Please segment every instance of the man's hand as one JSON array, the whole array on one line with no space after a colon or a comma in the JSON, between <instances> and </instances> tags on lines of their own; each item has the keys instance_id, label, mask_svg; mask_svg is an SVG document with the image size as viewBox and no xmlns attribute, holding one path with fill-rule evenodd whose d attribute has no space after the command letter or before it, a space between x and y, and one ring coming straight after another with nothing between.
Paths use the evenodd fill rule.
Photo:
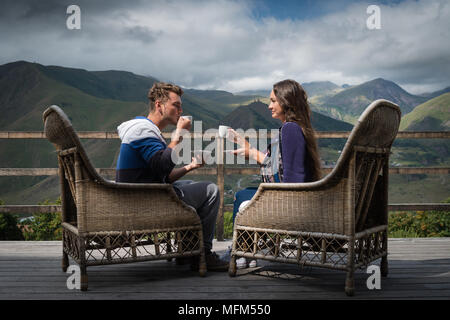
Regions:
<instances>
[{"instance_id":1,"label":"man's hand","mask_svg":"<svg viewBox=\"0 0 450 320\"><path fill-rule=\"evenodd\" d=\"M187 133L190 130L191 126L191 122L190 120L186 118L180 117L178 120L175 132L172 133L171 143L167 146L172 149L183 140L183 134Z\"/></svg>"},{"instance_id":2,"label":"man's hand","mask_svg":"<svg viewBox=\"0 0 450 320\"><path fill-rule=\"evenodd\" d=\"M172 183L177 180L184 176L188 172L198 168L204 166L205 162L200 160L200 158L196 157L192 157L192 162L189 164L183 167L178 168L174 168L169 175L168 179L170 183Z\"/></svg>"},{"instance_id":3,"label":"man's hand","mask_svg":"<svg viewBox=\"0 0 450 320\"><path fill-rule=\"evenodd\" d=\"M195 169L202 167L205 165L205 159L202 158L202 154L200 154L192 158L192 160L190 164L184 167L186 168L188 172Z\"/></svg>"},{"instance_id":4,"label":"man's hand","mask_svg":"<svg viewBox=\"0 0 450 320\"><path fill-rule=\"evenodd\" d=\"M184 130L182 129L189 131L191 128L191 121L187 118L183 118L185 117L180 116L177 123L177 130Z\"/></svg>"}]
</instances>

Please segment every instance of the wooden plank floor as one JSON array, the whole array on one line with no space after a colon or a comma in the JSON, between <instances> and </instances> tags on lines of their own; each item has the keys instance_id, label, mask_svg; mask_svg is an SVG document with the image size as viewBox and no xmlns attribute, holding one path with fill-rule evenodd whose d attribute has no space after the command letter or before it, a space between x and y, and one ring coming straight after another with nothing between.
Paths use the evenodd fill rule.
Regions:
<instances>
[{"instance_id":1,"label":"wooden plank floor","mask_svg":"<svg viewBox=\"0 0 450 320\"><path fill-rule=\"evenodd\" d=\"M60 300L93 299L281 299L450 299L450 238L422 238L420 239L389 239L389 277L381 279L381 290L369 290L365 284L369 274L364 270L358 270L355 274L356 293L354 297L348 298L344 292L345 272L309 267L300 268L292 265L259 261L260 266L254 269L239 270L236 278L230 278L227 273L208 272L206 278L199 277L197 273L189 270L189 266L176 266L175 262L161 261L88 267L89 291L67 290L66 281L69 275L60 271L61 250L61 242L26 242L4 241L0 242L0 300L17 299L56 299ZM215 250L223 254L231 241L213 243ZM378 259L374 264L380 264Z\"/></svg>"}]
</instances>

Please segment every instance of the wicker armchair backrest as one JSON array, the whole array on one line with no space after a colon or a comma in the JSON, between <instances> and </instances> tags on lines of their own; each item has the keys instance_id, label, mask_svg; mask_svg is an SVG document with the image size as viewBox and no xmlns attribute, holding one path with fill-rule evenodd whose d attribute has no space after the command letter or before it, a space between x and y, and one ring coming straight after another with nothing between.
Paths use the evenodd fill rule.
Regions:
<instances>
[{"instance_id":1,"label":"wicker armchair backrest","mask_svg":"<svg viewBox=\"0 0 450 320\"><path fill-rule=\"evenodd\" d=\"M383 208L381 204L387 197L387 179L381 179L380 177L388 175L388 165L390 149L398 132L401 116L401 112L399 107L391 102L386 100L377 100L370 104L359 118L346 143L342 153L335 168L332 173L341 178L348 177L348 162L355 156L355 179L354 183L355 209L355 218L356 232L362 230L370 225L378 225L384 222L376 220L381 216L375 212L374 207Z\"/></svg>"},{"instance_id":2,"label":"wicker armchair backrest","mask_svg":"<svg viewBox=\"0 0 450 320\"><path fill-rule=\"evenodd\" d=\"M103 181L104 179L100 176L92 165L84 149L78 136L72 126L71 122L65 113L56 105L53 105L43 112L44 129L45 135L50 142L54 144L56 150L60 153L65 150L76 148L76 152L79 156L83 166L83 171L88 173L88 178L95 181ZM69 169L74 170L74 167Z\"/></svg>"}]
</instances>

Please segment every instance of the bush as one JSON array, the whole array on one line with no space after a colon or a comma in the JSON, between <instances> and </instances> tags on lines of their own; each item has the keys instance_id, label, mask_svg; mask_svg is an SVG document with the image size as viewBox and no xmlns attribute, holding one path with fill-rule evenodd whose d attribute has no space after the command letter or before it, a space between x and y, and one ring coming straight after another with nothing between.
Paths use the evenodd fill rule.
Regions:
<instances>
[{"instance_id":1,"label":"bush","mask_svg":"<svg viewBox=\"0 0 450 320\"><path fill-rule=\"evenodd\" d=\"M17 217L7 213L8 214L0 214L0 240L24 240L24 238L20 229L18 225ZM0 200L0 205L4 205L4 201Z\"/></svg>"},{"instance_id":2,"label":"bush","mask_svg":"<svg viewBox=\"0 0 450 320\"><path fill-rule=\"evenodd\" d=\"M38 241L61 240L62 238L61 217L61 213L57 212L58 213L42 213L34 214L32 219L27 222L27 226L24 230L24 234L25 240ZM55 203L51 203L47 200L42 203L38 203L41 205L59 204L62 202L58 199Z\"/></svg>"},{"instance_id":3,"label":"bush","mask_svg":"<svg viewBox=\"0 0 450 320\"><path fill-rule=\"evenodd\" d=\"M415 212L403 212L393 213L389 215L389 237L450 237L450 212L427 211L429 212L421 211Z\"/></svg>"},{"instance_id":4,"label":"bush","mask_svg":"<svg viewBox=\"0 0 450 320\"><path fill-rule=\"evenodd\" d=\"M10 214L6 213L7 214L0 214L0 240L11 240L9 241L18 240L24 240L24 237L20 229L17 224L18 224L17 218L14 216Z\"/></svg>"},{"instance_id":5,"label":"bush","mask_svg":"<svg viewBox=\"0 0 450 320\"><path fill-rule=\"evenodd\" d=\"M233 213L231 212L225 212L224 215L224 238L227 239L231 239L233 235L233 221L232 217Z\"/></svg>"}]
</instances>

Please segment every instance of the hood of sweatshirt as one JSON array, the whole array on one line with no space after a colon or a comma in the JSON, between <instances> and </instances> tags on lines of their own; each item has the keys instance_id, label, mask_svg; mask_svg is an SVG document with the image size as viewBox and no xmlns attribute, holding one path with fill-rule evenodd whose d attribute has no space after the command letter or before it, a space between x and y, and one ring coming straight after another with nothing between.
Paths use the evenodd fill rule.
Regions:
<instances>
[{"instance_id":1,"label":"hood of sweatshirt","mask_svg":"<svg viewBox=\"0 0 450 320\"><path fill-rule=\"evenodd\" d=\"M117 127L118 134L122 142L128 144L134 141L149 138L156 138L167 144L163 137L158 127L146 117L135 117L137 118L124 122Z\"/></svg>"}]
</instances>

